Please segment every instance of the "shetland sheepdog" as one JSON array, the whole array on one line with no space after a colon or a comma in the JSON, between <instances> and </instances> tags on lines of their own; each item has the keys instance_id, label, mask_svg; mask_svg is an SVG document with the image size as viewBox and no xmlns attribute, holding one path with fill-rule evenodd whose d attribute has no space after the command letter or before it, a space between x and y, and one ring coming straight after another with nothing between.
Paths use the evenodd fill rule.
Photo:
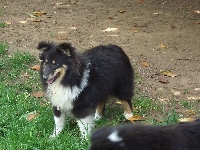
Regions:
<instances>
[{"instance_id":1,"label":"shetland sheepdog","mask_svg":"<svg viewBox=\"0 0 200 150\"><path fill-rule=\"evenodd\" d=\"M114 96L123 102L124 110L124 115L127 119L132 116L132 107L131 100L133 95L134 85L133 81L134 79L134 72L129 59L123 50L119 47L115 45L101 45L88 50L82 53L77 52L69 43L63 43L56 45L57 44L42 41L38 44L39 56L41 63L40 76L47 98L52 105L54 116L55 128L51 137L55 137L62 131L65 124L65 117L68 116L76 118L82 136L85 137L90 133L94 126L94 120L100 118L102 115L105 107L105 103L109 96Z\"/></svg>"},{"instance_id":2,"label":"shetland sheepdog","mask_svg":"<svg viewBox=\"0 0 200 150\"><path fill-rule=\"evenodd\" d=\"M184 123L175 125L161 126L134 125L135 124L109 127L104 127L96 131L92 134L90 150L200 150L200 119L190 123Z\"/></svg>"}]
</instances>

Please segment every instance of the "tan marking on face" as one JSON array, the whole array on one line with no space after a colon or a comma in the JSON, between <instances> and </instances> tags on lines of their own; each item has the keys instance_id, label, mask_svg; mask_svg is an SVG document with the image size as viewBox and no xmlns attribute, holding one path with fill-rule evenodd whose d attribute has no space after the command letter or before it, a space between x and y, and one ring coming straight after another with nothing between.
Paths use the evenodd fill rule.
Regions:
<instances>
[{"instance_id":1,"label":"tan marking on face","mask_svg":"<svg viewBox=\"0 0 200 150\"><path fill-rule=\"evenodd\" d=\"M57 81L61 81L63 78L66 72L67 68L63 67L56 69L53 75L49 75L49 79L53 78L55 76L59 73L59 78L58 76Z\"/></svg>"}]
</instances>

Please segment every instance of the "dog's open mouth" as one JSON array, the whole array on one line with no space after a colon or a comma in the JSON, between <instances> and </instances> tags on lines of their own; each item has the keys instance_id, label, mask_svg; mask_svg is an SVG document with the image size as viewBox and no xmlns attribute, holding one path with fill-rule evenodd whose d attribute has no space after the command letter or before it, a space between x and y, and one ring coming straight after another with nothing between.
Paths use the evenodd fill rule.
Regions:
<instances>
[{"instance_id":1,"label":"dog's open mouth","mask_svg":"<svg viewBox=\"0 0 200 150\"><path fill-rule=\"evenodd\" d=\"M51 78L46 80L47 85L48 84L52 84L55 80L56 81L59 76L60 76L60 72L58 72L55 76Z\"/></svg>"}]
</instances>

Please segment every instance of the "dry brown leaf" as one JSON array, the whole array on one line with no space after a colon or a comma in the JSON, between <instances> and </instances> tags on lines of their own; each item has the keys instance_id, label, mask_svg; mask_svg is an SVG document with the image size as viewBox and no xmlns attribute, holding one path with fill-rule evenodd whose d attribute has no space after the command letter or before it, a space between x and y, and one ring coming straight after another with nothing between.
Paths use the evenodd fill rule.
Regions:
<instances>
[{"instance_id":1,"label":"dry brown leaf","mask_svg":"<svg viewBox=\"0 0 200 150\"><path fill-rule=\"evenodd\" d=\"M138 3L144 3L144 0L137 0Z\"/></svg>"},{"instance_id":2,"label":"dry brown leaf","mask_svg":"<svg viewBox=\"0 0 200 150\"><path fill-rule=\"evenodd\" d=\"M130 117L127 119L133 123L136 121L144 121L144 118L141 116L138 115Z\"/></svg>"},{"instance_id":3,"label":"dry brown leaf","mask_svg":"<svg viewBox=\"0 0 200 150\"><path fill-rule=\"evenodd\" d=\"M162 74L162 75L170 77L177 77L179 75L170 71L164 71L160 73Z\"/></svg>"},{"instance_id":4,"label":"dry brown leaf","mask_svg":"<svg viewBox=\"0 0 200 150\"><path fill-rule=\"evenodd\" d=\"M194 12L198 14L200 14L200 10L195 10Z\"/></svg>"},{"instance_id":5,"label":"dry brown leaf","mask_svg":"<svg viewBox=\"0 0 200 150\"><path fill-rule=\"evenodd\" d=\"M39 112L38 114L35 110L34 112L32 112L26 115L26 119L29 121L33 120L34 119L39 116Z\"/></svg>"},{"instance_id":6,"label":"dry brown leaf","mask_svg":"<svg viewBox=\"0 0 200 150\"><path fill-rule=\"evenodd\" d=\"M9 25L12 23L9 21L5 21L6 24Z\"/></svg>"},{"instance_id":7,"label":"dry brown leaf","mask_svg":"<svg viewBox=\"0 0 200 150\"><path fill-rule=\"evenodd\" d=\"M186 118L183 118L179 119L179 122L191 122L195 120L194 118L190 117Z\"/></svg>"},{"instance_id":8,"label":"dry brown leaf","mask_svg":"<svg viewBox=\"0 0 200 150\"><path fill-rule=\"evenodd\" d=\"M149 67L150 65L147 61L143 60L141 63L141 65L145 67Z\"/></svg>"},{"instance_id":9,"label":"dry brown leaf","mask_svg":"<svg viewBox=\"0 0 200 150\"><path fill-rule=\"evenodd\" d=\"M19 23L23 24L27 23L27 21L19 21Z\"/></svg>"},{"instance_id":10,"label":"dry brown leaf","mask_svg":"<svg viewBox=\"0 0 200 150\"><path fill-rule=\"evenodd\" d=\"M44 12L33 12L33 15L38 17L42 15L46 15L48 13Z\"/></svg>"},{"instance_id":11,"label":"dry brown leaf","mask_svg":"<svg viewBox=\"0 0 200 150\"><path fill-rule=\"evenodd\" d=\"M31 21L35 22L42 22L44 20L38 19L35 19Z\"/></svg>"},{"instance_id":12,"label":"dry brown leaf","mask_svg":"<svg viewBox=\"0 0 200 150\"><path fill-rule=\"evenodd\" d=\"M40 98L44 96L44 92L43 91L39 91L32 94L32 95L37 98Z\"/></svg>"},{"instance_id":13,"label":"dry brown leaf","mask_svg":"<svg viewBox=\"0 0 200 150\"><path fill-rule=\"evenodd\" d=\"M124 13L126 11L124 10L119 10L119 13Z\"/></svg>"},{"instance_id":14,"label":"dry brown leaf","mask_svg":"<svg viewBox=\"0 0 200 150\"><path fill-rule=\"evenodd\" d=\"M162 43L160 43L160 48L169 48L167 46Z\"/></svg>"},{"instance_id":15,"label":"dry brown leaf","mask_svg":"<svg viewBox=\"0 0 200 150\"><path fill-rule=\"evenodd\" d=\"M36 65L31 67L32 70L36 70L39 71L40 69L40 65Z\"/></svg>"},{"instance_id":16,"label":"dry brown leaf","mask_svg":"<svg viewBox=\"0 0 200 150\"><path fill-rule=\"evenodd\" d=\"M163 76L159 76L158 79L159 82L162 83L166 84L169 83L168 79L165 79L167 78Z\"/></svg>"},{"instance_id":17,"label":"dry brown leaf","mask_svg":"<svg viewBox=\"0 0 200 150\"><path fill-rule=\"evenodd\" d=\"M173 25L170 26L171 29L175 29L177 27Z\"/></svg>"},{"instance_id":18,"label":"dry brown leaf","mask_svg":"<svg viewBox=\"0 0 200 150\"><path fill-rule=\"evenodd\" d=\"M186 110L186 114L190 116L195 115L196 114L194 110Z\"/></svg>"},{"instance_id":19,"label":"dry brown leaf","mask_svg":"<svg viewBox=\"0 0 200 150\"><path fill-rule=\"evenodd\" d=\"M198 22L195 22L195 24L200 24L200 21L196 21Z\"/></svg>"},{"instance_id":20,"label":"dry brown leaf","mask_svg":"<svg viewBox=\"0 0 200 150\"><path fill-rule=\"evenodd\" d=\"M111 27L108 28L104 30L101 31L105 32L110 32L117 31L119 29L117 28L109 28Z\"/></svg>"},{"instance_id":21,"label":"dry brown leaf","mask_svg":"<svg viewBox=\"0 0 200 150\"><path fill-rule=\"evenodd\" d=\"M132 32L137 33L140 31L133 29Z\"/></svg>"}]
</instances>

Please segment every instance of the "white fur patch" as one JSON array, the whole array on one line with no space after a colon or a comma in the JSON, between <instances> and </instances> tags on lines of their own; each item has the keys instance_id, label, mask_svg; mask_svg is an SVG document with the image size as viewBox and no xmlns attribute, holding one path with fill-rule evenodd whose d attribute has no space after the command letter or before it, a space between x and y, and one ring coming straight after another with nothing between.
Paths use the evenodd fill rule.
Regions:
<instances>
[{"instance_id":1,"label":"white fur patch","mask_svg":"<svg viewBox=\"0 0 200 150\"><path fill-rule=\"evenodd\" d=\"M59 133L63 130L65 123L65 112L62 112L60 117L58 117L54 116L55 126L53 133L50 137L55 137L59 134L61 134Z\"/></svg>"},{"instance_id":2,"label":"white fur patch","mask_svg":"<svg viewBox=\"0 0 200 150\"><path fill-rule=\"evenodd\" d=\"M108 137L109 140L113 142L117 142L122 141L122 137L121 139L118 135L118 131L116 130L112 132Z\"/></svg>"},{"instance_id":3,"label":"white fur patch","mask_svg":"<svg viewBox=\"0 0 200 150\"><path fill-rule=\"evenodd\" d=\"M88 116L85 118L77 120L78 125L80 129L82 137L85 138L90 134L95 124L94 121L94 116L92 115L90 116Z\"/></svg>"},{"instance_id":4,"label":"white fur patch","mask_svg":"<svg viewBox=\"0 0 200 150\"><path fill-rule=\"evenodd\" d=\"M130 113L124 112L124 115L126 119L128 119L133 116L133 113Z\"/></svg>"},{"instance_id":5,"label":"white fur patch","mask_svg":"<svg viewBox=\"0 0 200 150\"><path fill-rule=\"evenodd\" d=\"M46 94L48 98L52 104L52 105L57 107L57 109L63 110L67 112L70 112L73 107L73 101L76 100L76 99L88 84L88 80L90 71L88 68L90 64L89 62L86 68L86 69L83 74L83 78L81 82L80 87L76 86L76 85L71 88L70 86L66 86L66 87L61 84L59 79L52 83L53 84L48 84L47 90Z\"/></svg>"},{"instance_id":6,"label":"white fur patch","mask_svg":"<svg viewBox=\"0 0 200 150\"><path fill-rule=\"evenodd\" d=\"M102 117L101 114L99 114L97 110L96 110L94 118L96 120L98 120Z\"/></svg>"}]
</instances>

